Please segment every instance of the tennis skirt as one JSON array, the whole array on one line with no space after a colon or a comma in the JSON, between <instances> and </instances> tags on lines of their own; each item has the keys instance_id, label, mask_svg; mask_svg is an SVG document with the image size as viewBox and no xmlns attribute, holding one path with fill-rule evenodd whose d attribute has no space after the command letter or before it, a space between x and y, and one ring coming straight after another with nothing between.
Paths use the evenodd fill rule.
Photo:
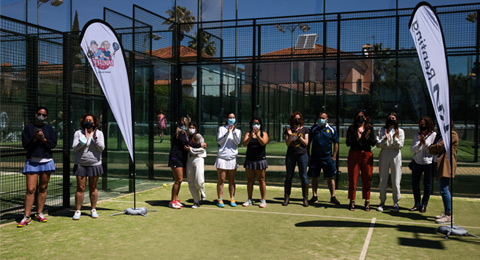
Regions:
<instances>
[{"instance_id":1,"label":"tennis skirt","mask_svg":"<svg viewBox=\"0 0 480 260\"><path fill-rule=\"evenodd\" d=\"M263 170L268 168L268 164L266 160L261 160L255 161L249 160L245 160L244 164L244 168L250 170Z\"/></svg>"},{"instance_id":2,"label":"tennis skirt","mask_svg":"<svg viewBox=\"0 0 480 260\"><path fill-rule=\"evenodd\" d=\"M75 176L90 177L100 176L104 173L102 165L90 166L83 166L76 164L75 163L73 170Z\"/></svg>"},{"instance_id":3,"label":"tennis skirt","mask_svg":"<svg viewBox=\"0 0 480 260\"><path fill-rule=\"evenodd\" d=\"M51 160L45 163L33 162L27 160L23 170L22 173L26 175L29 174L51 173L55 172L55 165L53 160Z\"/></svg>"},{"instance_id":4,"label":"tennis skirt","mask_svg":"<svg viewBox=\"0 0 480 260\"><path fill-rule=\"evenodd\" d=\"M217 157L216 161L214 165L217 169L232 170L234 170L238 168L238 164L236 158L229 160L224 159L220 158Z\"/></svg>"}]
</instances>

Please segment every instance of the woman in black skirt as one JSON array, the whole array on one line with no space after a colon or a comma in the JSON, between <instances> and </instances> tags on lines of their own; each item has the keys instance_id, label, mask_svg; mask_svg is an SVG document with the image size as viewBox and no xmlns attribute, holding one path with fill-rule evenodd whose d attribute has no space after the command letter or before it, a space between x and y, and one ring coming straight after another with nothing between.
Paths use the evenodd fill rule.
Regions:
<instances>
[{"instance_id":1,"label":"woman in black skirt","mask_svg":"<svg viewBox=\"0 0 480 260\"><path fill-rule=\"evenodd\" d=\"M265 198L266 190L265 178L266 170L268 167L266 159L265 148L269 140L268 134L264 130L261 119L255 117L250 122L250 131L245 134L242 145L247 146L246 159L244 165L247 177L247 183L248 199L242 206L246 207L252 205L253 205L252 196L255 179L255 172L258 178L261 197L261 199L259 207L262 208L266 207L266 202Z\"/></svg>"},{"instance_id":2,"label":"woman in black skirt","mask_svg":"<svg viewBox=\"0 0 480 260\"><path fill-rule=\"evenodd\" d=\"M98 128L100 123L98 118L96 116L87 113L80 118L81 129L75 132L72 146L75 153L75 164L73 170L77 180L77 189L75 195L75 202L76 210L73 217L73 220L79 220L81 215L81 209L84 198L87 176L88 178L89 192L91 207L91 218L98 218L98 214L96 210L96 205L98 198L97 184L99 178L103 173L102 160L101 156L105 146L103 133Z\"/></svg>"}]
</instances>

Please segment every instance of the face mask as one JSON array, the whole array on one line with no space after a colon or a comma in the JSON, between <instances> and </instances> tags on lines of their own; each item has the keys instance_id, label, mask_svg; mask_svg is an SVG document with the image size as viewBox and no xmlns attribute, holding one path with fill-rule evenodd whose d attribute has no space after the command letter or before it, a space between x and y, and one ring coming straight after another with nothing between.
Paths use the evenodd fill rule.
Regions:
<instances>
[{"instance_id":1,"label":"face mask","mask_svg":"<svg viewBox=\"0 0 480 260\"><path fill-rule=\"evenodd\" d=\"M396 120L394 120L390 118L387 119L387 124L390 125L395 125L396 124Z\"/></svg>"},{"instance_id":2,"label":"face mask","mask_svg":"<svg viewBox=\"0 0 480 260\"><path fill-rule=\"evenodd\" d=\"M196 130L194 129L189 128L191 129L188 130L190 135L191 135L195 134Z\"/></svg>"},{"instance_id":3,"label":"face mask","mask_svg":"<svg viewBox=\"0 0 480 260\"><path fill-rule=\"evenodd\" d=\"M321 126L324 126L326 124L326 120L322 118L318 120L318 124Z\"/></svg>"},{"instance_id":4,"label":"face mask","mask_svg":"<svg viewBox=\"0 0 480 260\"><path fill-rule=\"evenodd\" d=\"M228 119L228 124L232 126L235 124L236 120L234 119Z\"/></svg>"},{"instance_id":5,"label":"face mask","mask_svg":"<svg viewBox=\"0 0 480 260\"><path fill-rule=\"evenodd\" d=\"M296 125L300 125L301 123L300 119L295 119L295 123Z\"/></svg>"},{"instance_id":6,"label":"face mask","mask_svg":"<svg viewBox=\"0 0 480 260\"><path fill-rule=\"evenodd\" d=\"M357 117L357 121L360 125L361 124L365 121L365 118L363 117Z\"/></svg>"},{"instance_id":7,"label":"face mask","mask_svg":"<svg viewBox=\"0 0 480 260\"><path fill-rule=\"evenodd\" d=\"M86 121L85 123L84 121L84 126L85 128L90 129L93 127L93 122Z\"/></svg>"},{"instance_id":8,"label":"face mask","mask_svg":"<svg viewBox=\"0 0 480 260\"><path fill-rule=\"evenodd\" d=\"M38 115L36 118L37 121L41 123L43 123L45 120L45 116L41 115Z\"/></svg>"},{"instance_id":9,"label":"face mask","mask_svg":"<svg viewBox=\"0 0 480 260\"><path fill-rule=\"evenodd\" d=\"M260 124L253 124L252 127L254 129L260 129Z\"/></svg>"},{"instance_id":10,"label":"face mask","mask_svg":"<svg viewBox=\"0 0 480 260\"><path fill-rule=\"evenodd\" d=\"M188 128L184 125L181 125L180 128L181 130L186 131L187 129Z\"/></svg>"},{"instance_id":11,"label":"face mask","mask_svg":"<svg viewBox=\"0 0 480 260\"><path fill-rule=\"evenodd\" d=\"M425 131L427 128L424 126L420 126L419 128L421 132Z\"/></svg>"}]
</instances>

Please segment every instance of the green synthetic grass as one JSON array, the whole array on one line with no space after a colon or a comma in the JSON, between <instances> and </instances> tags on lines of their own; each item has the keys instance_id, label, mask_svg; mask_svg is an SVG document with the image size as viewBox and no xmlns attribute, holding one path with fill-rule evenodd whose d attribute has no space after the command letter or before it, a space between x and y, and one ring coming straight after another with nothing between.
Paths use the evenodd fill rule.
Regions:
<instances>
[{"instance_id":1,"label":"green synthetic grass","mask_svg":"<svg viewBox=\"0 0 480 260\"><path fill-rule=\"evenodd\" d=\"M400 213L392 213L388 207L383 213L374 211L368 212L363 211L361 193L357 192L358 207L354 213L346 209L346 191L337 191L337 197L342 203L342 207L332 207L327 201L329 191L319 190L320 202L307 208L302 207L300 203L301 189L292 190L292 203L286 207L281 206L283 188L267 187L267 208L258 208L258 186L254 191L256 205L246 208L239 206L246 198L246 186L237 185L238 207L232 208L226 203L226 209L218 209L211 201L197 209L191 209L190 193L186 184L181 185L180 198L187 206L179 211L167 207L171 192L171 184L165 188L161 186L137 194L137 207L143 206L158 212L149 212L147 217L126 215L108 216L133 206L133 194L98 203L99 219L90 219L88 207L84 207L80 222L71 220L73 209L49 213L48 223L34 223L19 230L14 223L1 225L1 259L34 259L40 256L45 259L70 259L81 258L104 259L305 259L359 259L372 219L377 218L366 255L366 259L475 259L480 247L480 240L472 237L451 237L448 241L437 231L433 219L443 208L440 196L432 196L426 213L410 212L406 209L413 205L412 195L403 195ZM454 198L455 223L478 235L480 231L478 199ZM215 184L206 184L207 196L210 201L215 197ZM378 193L372 193L372 205L378 204ZM228 199L228 190L225 186L225 194ZM388 203L392 203L389 195Z\"/></svg>"}]
</instances>

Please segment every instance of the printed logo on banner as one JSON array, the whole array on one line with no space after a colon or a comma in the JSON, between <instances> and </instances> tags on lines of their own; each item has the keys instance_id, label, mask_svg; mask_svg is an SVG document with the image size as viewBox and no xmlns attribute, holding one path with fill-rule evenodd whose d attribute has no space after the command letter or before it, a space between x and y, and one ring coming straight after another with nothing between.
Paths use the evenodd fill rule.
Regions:
<instances>
[{"instance_id":1,"label":"printed logo on banner","mask_svg":"<svg viewBox=\"0 0 480 260\"><path fill-rule=\"evenodd\" d=\"M118 51L120 47L117 42L112 43L113 49L113 54L110 49L111 45L109 41L105 40L101 42L100 47L97 42L98 41L92 40L88 49L87 55L90 60L94 66L102 70L106 70L110 67L114 67L114 60L116 51Z\"/></svg>"}]
</instances>

